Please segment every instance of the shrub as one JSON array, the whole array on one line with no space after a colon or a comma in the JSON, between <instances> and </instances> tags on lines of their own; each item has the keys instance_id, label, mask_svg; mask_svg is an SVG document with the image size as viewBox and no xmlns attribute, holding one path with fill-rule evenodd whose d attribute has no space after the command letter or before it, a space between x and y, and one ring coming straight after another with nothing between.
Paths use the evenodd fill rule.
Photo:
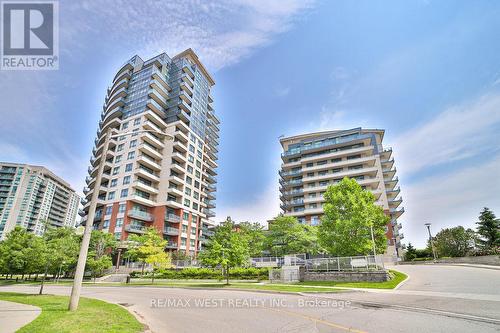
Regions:
<instances>
[{"instance_id":1,"label":"shrub","mask_svg":"<svg viewBox=\"0 0 500 333\"><path fill-rule=\"evenodd\" d=\"M155 274L156 278L167 279L212 279L223 280L221 269L188 267L190 268L178 269L159 269ZM268 268L239 268L230 269L230 279L251 280L263 280L268 278ZM138 272L132 272L130 277L140 277L142 273ZM145 278L151 276L150 271L144 274Z\"/></svg>"}]
</instances>

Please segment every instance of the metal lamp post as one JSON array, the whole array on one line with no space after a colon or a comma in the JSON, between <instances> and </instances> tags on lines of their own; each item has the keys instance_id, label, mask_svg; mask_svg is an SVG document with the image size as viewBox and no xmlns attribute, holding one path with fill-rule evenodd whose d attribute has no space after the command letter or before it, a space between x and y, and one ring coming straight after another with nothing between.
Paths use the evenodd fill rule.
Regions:
<instances>
[{"instance_id":1,"label":"metal lamp post","mask_svg":"<svg viewBox=\"0 0 500 333\"><path fill-rule=\"evenodd\" d=\"M69 311L76 311L78 307L84 275L88 251L95 213L97 206L98 195L99 191L95 190L92 195L89 210L83 235L76 269L71 294L69 305ZM135 135L146 132L150 133L154 133L168 138L173 139L172 135L166 133L149 130L135 131L137 132L130 131L123 133L114 132L109 128L105 137L103 152L107 151L109 146L109 141L112 139L128 135ZM101 158L99 164L94 188L100 185L105 163L104 162L104 158Z\"/></svg>"},{"instance_id":2,"label":"metal lamp post","mask_svg":"<svg viewBox=\"0 0 500 333\"><path fill-rule=\"evenodd\" d=\"M425 225L427 228L429 236L429 241L430 241L433 254L434 262L437 258L434 246L433 240L430 229L431 223L425 223Z\"/></svg>"}]
</instances>

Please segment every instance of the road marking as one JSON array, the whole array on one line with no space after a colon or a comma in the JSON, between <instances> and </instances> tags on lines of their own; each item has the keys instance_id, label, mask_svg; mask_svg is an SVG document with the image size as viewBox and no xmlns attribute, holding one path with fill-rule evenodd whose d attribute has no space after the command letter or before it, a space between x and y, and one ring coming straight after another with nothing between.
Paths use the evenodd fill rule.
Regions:
<instances>
[{"instance_id":1,"label":"road marking","mask_svg":"<svg viewBox=\"0 0 500 333\"><path fill-rule=\"evenodd\" d=\"M314 322L320 323L331 327L350 332L359 333L368 333L365 331L359 330L344 326L337 324L318 318L298 313L281 309L272 308L268 307L261 307L263 308L277 312L283 312L287 314L291 315L305 319L310 320Z\"/></svg>"}]
</instances>

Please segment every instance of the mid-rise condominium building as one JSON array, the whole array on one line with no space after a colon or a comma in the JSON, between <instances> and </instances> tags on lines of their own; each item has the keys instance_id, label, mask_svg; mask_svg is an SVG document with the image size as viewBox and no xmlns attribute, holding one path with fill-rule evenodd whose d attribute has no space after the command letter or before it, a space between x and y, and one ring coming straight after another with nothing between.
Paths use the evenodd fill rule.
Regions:
<instances>
[{"instance_id":1,"label":"mid-rise condominium building","mask_svg":"<svg viewBox=\"0 0 500 333\"><path fill-rule=\"evenodd\" d=\"M391 148L383 148L382 143L385 130L354 128L356 129L330 131L299 135L280 139L283 150L282 159L283 163L280 173L281 208L285 216L296 216L301 223L317 225L323 213L324 194L328 186L339 182L345 177L355 179L363 188L372 192L376 199L376 204L382 207L385 213L391 218L390 223L386 226L387 250L387 255L398 255L401 240L404 236L399 231L401 227L397 220L405 210L400 206L402 202L394 165Z\"/></svg>"},{"instance_id":2,"label":"mid-rise condominium building","mask_svg":"<svg viewBox=\"0 0 500 333\"><path fill-rule=\"evenodd\" d=\"M75 227L80 198L70 186L70 185L47 169L41 166L0 162L0 240L5 238L6 234L18 225L38 235L42 235L48 226L60 227L64 226Z\"/></svg>"},{"instance_id":3,"label":"mid-rise condominium building","mask_svg":"<svg viewBox=\"0 0 500 333\"><path fill-rule=\"evenodd\" d=\"M168 241L168 250L180 250L195 256L205 238L202 233L208 226L210 218L214 216L217 167L219 121L214 112L211 88L215 82L193 51L189 49L171 58L164 53L146 61L135 55L118 70L107 93L91 158L86 183L82 223L86 222L93 192L98 191L97 208L93 228L106 231L115 235L116 239L126 241L130 235L144 233L147 227L154 227Z\"/></svg>"}]
</instances>

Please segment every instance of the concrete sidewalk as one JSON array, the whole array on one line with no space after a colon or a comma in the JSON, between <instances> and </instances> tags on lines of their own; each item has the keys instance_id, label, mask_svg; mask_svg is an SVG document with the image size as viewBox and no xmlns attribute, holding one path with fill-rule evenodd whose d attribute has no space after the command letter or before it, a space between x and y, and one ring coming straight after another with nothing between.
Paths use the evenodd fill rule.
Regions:
<instances>
[{"instance_id":1,"label":"concrete sidewalk","mask_svg":"<svg viewBox=\"0 0 500 333\"><path fill-rule=\"evenodd\" d=\"M32 321L41 313L41 309L34 306L0 300L0 325L2 333L9 333L14 332Z\"/></svg>"}]
</instances>

